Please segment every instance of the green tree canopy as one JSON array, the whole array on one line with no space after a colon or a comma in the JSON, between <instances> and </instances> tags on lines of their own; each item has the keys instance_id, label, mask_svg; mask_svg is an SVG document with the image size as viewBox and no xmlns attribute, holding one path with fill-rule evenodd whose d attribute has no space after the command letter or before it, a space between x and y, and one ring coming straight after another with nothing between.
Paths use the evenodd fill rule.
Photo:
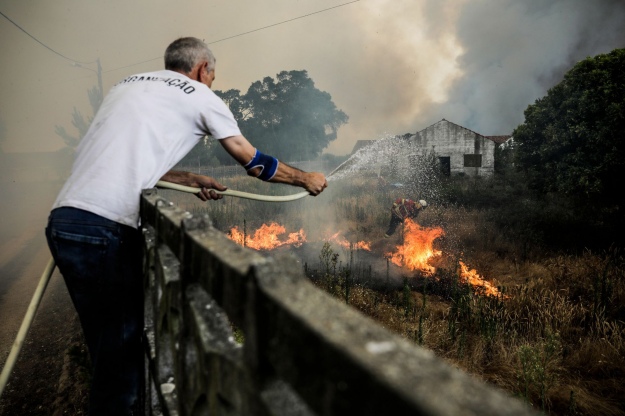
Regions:
<instances>
[{"instance_id":1,"label":"green tree canopy","mask_svg":"<svg viewBox=\"0 0 625 416\"><path fill-rule=\"evenodd\" d=\"M525 110L525 122L516 128L513 133L515 143L517 166L527 173L530 186L540 191L561 193L588 201L622 205L625 200L621 179L625 164L625 49L617 49L607 54L603 54L583 60L566 73L564 80L548 91L547 95Z\"/></svg>"},{"instance_id":2,"label":"green tree canopy","mask_svg":"<svg viewBox=\"0 0 625 416\"><path fill-rule=\"evenodd\" d=\"M285 161L305 160L317 157L330 142L336 138L339 127L347 122L348 116L336 107L329 94L316 88L313 81L309 77L306 71L281 71L276 78L266 77L261 81L254 82L243 96L239 90L215 91L229 106L238 122L242 132L256 147Z\"/></svg>"}]
</instances>

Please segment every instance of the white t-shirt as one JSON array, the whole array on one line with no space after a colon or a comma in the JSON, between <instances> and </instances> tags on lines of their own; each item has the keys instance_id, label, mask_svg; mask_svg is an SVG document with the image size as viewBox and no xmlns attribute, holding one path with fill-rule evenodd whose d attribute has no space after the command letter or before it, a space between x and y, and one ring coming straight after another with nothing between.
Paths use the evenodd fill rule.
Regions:
<instances>
[{"instance_id":1,"label":"white t-shirt","mask_svg":"<svg viewBox=\"0 0 625 416\"><path fill-rule=\"evenodd\" d=\"M164 70L128 77L113 87L104 100L87 133L78 146L71 174L52 207L74 207L94 213L116 222L134 227L138 226L140 192L144 189L154 187L157 181L191 150L205 134L220 139L241 134L236 121L225 103L205 85L174 71Z\"/></svg>"}]
</instances>

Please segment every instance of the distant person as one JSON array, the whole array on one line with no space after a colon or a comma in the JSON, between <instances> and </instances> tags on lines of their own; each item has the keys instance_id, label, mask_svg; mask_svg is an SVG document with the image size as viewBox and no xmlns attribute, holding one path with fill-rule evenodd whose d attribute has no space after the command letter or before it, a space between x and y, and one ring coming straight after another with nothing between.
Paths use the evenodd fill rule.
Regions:
<instances>
[{"instance_id":1,"label":"distant person","mask_svg":"<svg viewBox=\"0 0 625 416\"><path fill-rule=\"evenodd\" d=\"M389 227L384 236L386 239L393 235L398 225L403 223L406 218L416 218L422 209L428 206L425 200L420 200L416 202L410 199L398 198L394 202L391 208L391 217Z\"/></svg>"},{"instance_id":2,"label":"distant person","mask_svg":"<svg viewBox=\"0 0 625 416\"><path fill-rule=\"evenodd\" d=\"M198 39L188 37L176 40L167 47L164 58L166 70L133 75L117 83L107 95L77 150L72 172L53 205L46 233L49 246L79 316L92 362L92 380L89 408L89 415L143 415L142 391L144 358L142 344L143 308L141 233L138 229L140 193L144 189L153 187L161 180L202 189L197 195L203 201L221 199L212 189L225 190L225 186L208 176L169 170L207 134L218 140L225 150L253 176L265 181L289 184L304 188L312 195L319 195L328 185L322 173L307 173L286 165L254 148L241 133L231 111L210 89L215 77L215 58L205 43Z\"/></svg>"}]
</instances>

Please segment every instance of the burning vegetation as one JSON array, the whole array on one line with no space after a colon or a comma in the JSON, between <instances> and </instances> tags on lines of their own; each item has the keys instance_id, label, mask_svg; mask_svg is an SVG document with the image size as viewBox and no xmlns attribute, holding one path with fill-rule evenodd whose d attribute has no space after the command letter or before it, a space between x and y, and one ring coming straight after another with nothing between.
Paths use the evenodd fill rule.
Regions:
<instances>
[{"instance_id":1,"label":"burning vegetation","mask_svg":"<svg viewBox=\"0 0 625 416\"><path fill-rule=\"evenodd\" d=\"M417 270L424 274L433 275L436 268L430 265L430 261L433 257L442 255L442 251L434 249L434 240L444 235L443 229L439 227L435 227L431 228L423 227L408 217L404 223L404 233L403 244L396 246L395 250L384 255L394 264L412 271Z\"/></svg>"},{"instance_id":2,"label":"burning vegetation","mask_svg":"<svg viewBox=\"0 0 625 416\"><path fill-rule=\"evenodd\" d=\"M477 293L479 293L490 296L500 296L501 292L492 284L481 277L475 269L471 269L463 262L459 260L459 268L460 266L459 275L460 281L469 285L474 288ZM507 295L503 298L510 298Z\"/></svg>"},{"instance_id":3,"label":"burning vegetation","mask_svg":"<svg viewBox=\"0 0 625 416\"><path fill-rule=\"evenodd\" d=\"M293 233L289 233L287 239L281 239L281 236L286 233L285 227L274 222L267 224L263 224L250 235L243 232L236 226L227 233L227 237L238 244L255 250L264 251L270 251L279 247L288 246L300 247L307 241L306 234L303 229ZM371 243L366 241L350 242L338 232L323 240L336 244L344 249L362 250L371 251Z\"/></svg>"},{"instance_id":4,"label":"burning vegetation","mask_svg":"<svg viewBox=\"0 0 625 416\"><path fill-rule=\"evenodd\" d=\"M344 236L338 235L341 233L336 233L324 240L329 242L338 244L341 247L346 249L361 250L371 251L371 242L367 241L349 242Z\"/></svg>"},{"instance_id":5,"label":"burning vegetation","mask_svg":"<svg viewBox=\"0 0 625 416\"><path fill-rule=\"evenodd\" d=\"M625 394L625 271L625 256L619 248L564 254L549 249L547 231L581 232L588 219L561 227L544 227L550 215L558 221L569 220L575 209L558 200L548 207L532 201L531 196L509 184L461 178L449 182L448 189L436 197L426 196L430 207L419 216L418 223L405 222L403 229L388 239L383 238L389 216L389 204L405 191L401 189L378 189L372 193L371 178L334 180L321 196L286 204L250 204L232 199L203 204L198 208L187 208L195 214L208 214L215 225L242 245L245 233L246 246L257 248L256 231L275 220L279 223L273 236L274 245L294 252L300 259L305 273L317 286L376 320L389 329L433 351L454 365L497 385L551 415L580 414L598 415L623 414L625 407L621 399ZM273 188L246 178L223 180L233 189L271 193ZM291 239L288 234L299 229L299 237ZM497 201L491 209L485 201ZM195 198L189 197L189 204L196 204Z\"/></svg>"},{"instance_id":6,"label":"burning vegetation","mask_svg":"<svg viewBox=\"0 0 625 416\"><path fill-rule=\"evenodd\" d=\"M433 258L442 256L442 251L434 248L434 241L445 234L444 230L440 227L423 227L409 217L404 223L403 236L403 243L392 250L381 255L386 258L392 263L409 271L415 271L424 276L428 276L433 279L439 279L435 276L436 268L429 263ZM231 229L227 236L236 243L255 250L269 251L286 246L300 247L307 242L305 230L301 229L297 232L289 233L287 238L282 237L286 232L286 228L278 223L272 222L267 224L263 224L251 234L242 231L236 226ZM500 296L500 292L495 286L483 278L475 269L471 269L460 260L458 274L460 282L474 288L477 293L490 296ZM322 240L331 244L335 244L344 249L372 251L370 241L362 241L351 242L338 232Z\"/></svg>"},{"instance_id":7,"label":"burning vegetation","mask_svg":"<svg viewBox=\"0 0 625 416\"><path fill-rule=\"evenodd\" d=\"M280 240L280 236L286 233L285 227L273 222L268 224L264 224L251 235L241 232L235 225L226 236L238 244L257 250L270 250L287 245L292 245L299 248L306 240L306 236L303 229L293 233L289 233L287 239Z\"/></svg>"}]
</instances>

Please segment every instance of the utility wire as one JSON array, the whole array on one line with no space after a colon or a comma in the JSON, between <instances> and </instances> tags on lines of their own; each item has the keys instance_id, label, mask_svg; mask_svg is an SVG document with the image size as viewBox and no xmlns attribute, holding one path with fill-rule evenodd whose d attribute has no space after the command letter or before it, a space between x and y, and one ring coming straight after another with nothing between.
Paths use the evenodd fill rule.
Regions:
<instances>
[{"instance_id":1,"label":"utility wire","mask_svg":"<svg viewBox=\"0 0 625 416\"><path fill-rule=\"evenodd\" d=\"M36 38L27 31L20 26L6 15L0 11L0 15L1 15L28 36L47 49L57 55L65 59L74 63L87 64L91 64L97 61L88 62L84 62L72 59L58 52L45 44Z\"/></svg>"},{"instance_id":2,"label":"utility wire","mask_svg":"<svg viewBox=\"0 0 625 416\"><path fill-rule=\"evenodd\" d=\"M145 63L153 61L160 59L163 59L163 55L158 57L142 61L127 65L103 71L103 73L107 73L131 67Z\"/></svg>"},{"instance_id":3,"label":"utility wire","mask_svg":"<svg viewBox=\"0 0 625 416\"><path fill-rule=\"evenodd\" d=\"M213 44L234 38L252 33L262 30L280 25L317 14L333 9L345 6L359 1L361 0L354 0L349 2L334 6L328 8L313 12L293 18L286 20L273 24L256 29L228 37L220 39L215 41L209 42L209 44Z\"/></svg>"},{"instance_id":4,"label":"utility wire","mask_svg":"<svg viewBox=\"0 0 625 416\"><path fill-rule=\"evenodd\" d=\"M252 30L244 32L214 41L208 42L208 44L213 44L245 35L273 27L304 18L330 10L338 8L361 1L359 0L354 0L348 2L313 12L293 18ZM52 49L37 39L0 11L0 15L1 15L30 37L40 44L54 53L73 63L86 64L90 64L98 61L84 62L74 60ZM107 73L131 67L163 58L163 56L157 57L104 71L101 73Z\"/></svg>"},{"instance_id":5,"label":"utility wire","mask_svg":"<svg viewBox=\"0 0 625 416\"><path fill-rule=\"evenodd\" d=\"M217 40L206 43L210 45L249 34L280 25L290 22L308 17L317 14L348 5L354 3L361 1L359 0L355 0L313 12L293 18L282 21L269 25L234 35ZM108 70L103 72L110 72L138 65L156 60L164 58L162 56L154 58L132 64Z\"/></svg>"}]
</instances>

